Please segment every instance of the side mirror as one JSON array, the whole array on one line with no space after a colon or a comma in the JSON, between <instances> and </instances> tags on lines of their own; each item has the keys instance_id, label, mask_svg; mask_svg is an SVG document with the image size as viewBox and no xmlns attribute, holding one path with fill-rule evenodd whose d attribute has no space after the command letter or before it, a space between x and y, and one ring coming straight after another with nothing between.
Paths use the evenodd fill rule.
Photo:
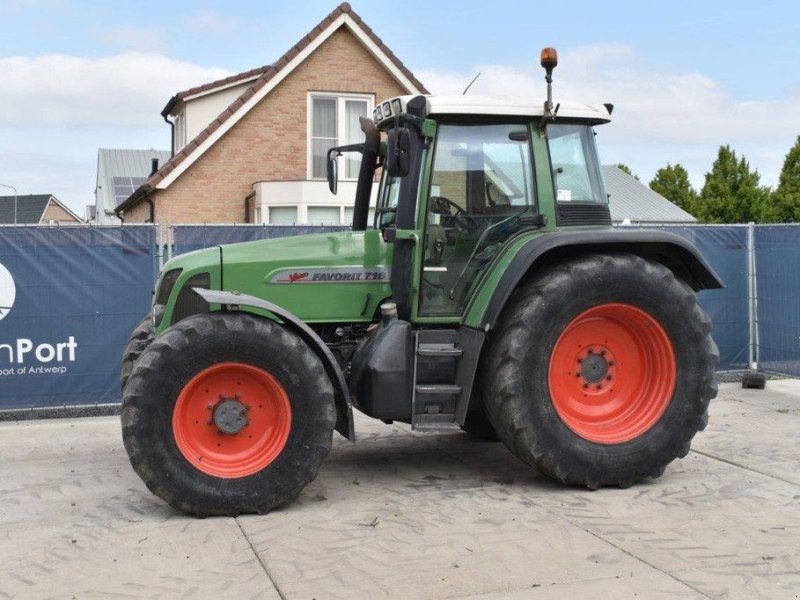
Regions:
<instances>
[{"instance_id":1,"label":"side mirror","mask_svg":"<svg viewBox=\"0 0 800 600\"><path fill-rule=\"evenodd\" d=\"M330 151L328 152L327 171L327 178L330 192L335 195L336 195L338 187L338 163L337 159L338 153Z\"/></svg>"},{"instance_id":2,"label":"side mirror","mask_svg":"<svg viewBox=\"0 0 800 600\"><path fill-rule=\"evenodd\" d=\"M385 166L387 170L388 175L395 177L403 177L409 174L410 168L409 150L410 148L410 131L405 127L398 127L390 130L387 135L387 145Z\"/></svg>"}]
</instances>

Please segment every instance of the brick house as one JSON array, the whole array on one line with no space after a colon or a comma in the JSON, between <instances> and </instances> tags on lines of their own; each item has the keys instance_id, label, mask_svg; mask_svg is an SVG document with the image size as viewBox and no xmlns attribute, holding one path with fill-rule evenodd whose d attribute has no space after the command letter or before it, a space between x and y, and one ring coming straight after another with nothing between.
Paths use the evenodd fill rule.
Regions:
<instances>
[{"instance_id":1,"label":"brick house","mask_svg":"<svg viewBox=\"0 0 800 600\"><path fill-rule=\"evenodd\" d=\"M127 223L150 222L173 223L233 223L252 222L278 224L349 224L359 165L341 156L339 193L336 197L329 193L325 179L325 153L332 146L363 141L357 117L371 115L376 101L399 94L426 94L427 90L350 7L344 2L274 63L178 93L170 99L161 114L173 127L173 156L115 210Z\"/></svg>"}]
</instances>

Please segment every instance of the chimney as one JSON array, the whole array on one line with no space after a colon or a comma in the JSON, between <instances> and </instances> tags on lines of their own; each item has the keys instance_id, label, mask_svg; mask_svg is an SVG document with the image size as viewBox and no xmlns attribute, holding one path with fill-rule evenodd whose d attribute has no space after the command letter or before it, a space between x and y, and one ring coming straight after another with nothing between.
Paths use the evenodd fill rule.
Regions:
<instances>
[{"instance_id":1,"label":"chimney","mask_svg":"<svg viewBox=\"0 0 800 600\"><path fill-rule=\"evenodd\" d=\"M152 158L151 163L151 171L150 176L154 175L158 170L159 168L159 159L157 158Z\"/></svg>"}]
</instances>

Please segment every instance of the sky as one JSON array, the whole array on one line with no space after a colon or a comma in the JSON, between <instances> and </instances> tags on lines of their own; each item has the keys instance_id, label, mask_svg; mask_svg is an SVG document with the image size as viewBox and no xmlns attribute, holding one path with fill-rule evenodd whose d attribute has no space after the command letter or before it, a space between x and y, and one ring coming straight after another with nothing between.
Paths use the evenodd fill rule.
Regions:
<instances>
[{"instance_id":1,"label":"sky","mask_svg":"<svg viewBox=\"0 0 800 600\"><path fill-rule=\"evenodd\" d=\"M491 2L408 0L400 3L353 0L353 8L432 93L460 93L477 73L481 75L468 93L544 98L543 74L537 60L541 47L554 45L560 53L554 77L554 100L614 104L613 123L597 128L602 163L625 163L647 183L664 164L680 162L688 169L692 183L700 188L721 144L729 144L761 173L763 184L776 186L784 157L800 133L800 2L723 2L603 2L574 0L568 4L495 0ZM82 215L84 205L93 203L98 148L169 148L169 130L159 113L171 96L181 90L274 61L337 6L333 1L297 0L291 3L264 1L153 2L148 0L103 2L60 0L0 0L0 183L15 186L19 193L52 193Z\"/></svg>"}]
</instances>

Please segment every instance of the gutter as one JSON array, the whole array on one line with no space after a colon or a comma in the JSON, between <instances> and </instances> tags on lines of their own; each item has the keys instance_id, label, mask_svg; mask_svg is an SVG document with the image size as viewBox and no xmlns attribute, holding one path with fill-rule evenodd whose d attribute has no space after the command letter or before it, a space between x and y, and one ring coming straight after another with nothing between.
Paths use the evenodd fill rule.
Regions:
<instances>
[{"instance_id":1,"label":"gutter","mask_svg":"<svg viewBox=\"0 0 800 600\"><path fill-rule=\"evenodd\" d=\"M146 183L141 186L130 196L113 210L119 216L127 209L131 207L143 199L147 199L149 202L153 202L147 198L147 194L153 191L153 187Z\"/></svg>"},{"instance_id":2,"label":"gutter","mask_svg":"<svg viewBox=\"0 0 800 600\"><path fill-rule=\"evenodd\" d=\"M244 223L250 223L250 215L251 201L256 195L255 190L245 197L244 202Z\"/></svg>"},{"instance_id":3,"label":"gutter","mask_svg":"<svg viewBox=\"0 0 800 600\"><path fill-rule=\"evenodd\" d=\"M175 145L174 130L175 126L174 122L169 120L168 115L162 115L164 120L170 127L171 151L171 157L174 157L175 153Z\"/></svg>"}]
</instances>

